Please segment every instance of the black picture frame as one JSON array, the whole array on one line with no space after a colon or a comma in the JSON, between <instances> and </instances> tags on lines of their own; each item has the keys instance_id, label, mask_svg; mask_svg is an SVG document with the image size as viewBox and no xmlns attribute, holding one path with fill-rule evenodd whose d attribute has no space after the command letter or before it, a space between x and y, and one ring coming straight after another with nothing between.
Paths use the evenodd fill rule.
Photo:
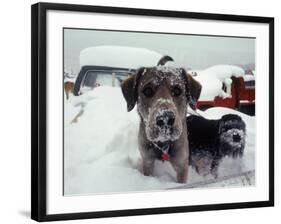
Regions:
<instances>
[{"instance_id":1,"label":"black picture frame","mask_svg":"<svg viewBox=\"0 0 281 224\"><path fill-rule=\"evenodd\" d=\"M31 173L32 177L31 184L31 218L38 221L70 220L77 219L125 216L170 213L230 209L262 207L274 206L274 18L266 17L261 17L202 13L175 11L169 11L145 9L110 7L82 5L65 4L43 3L32 4L31 23L32 28L31 35L31 56L32 62L31 66L32 88L31 92L32 98L31 118L32 122L32 136ZM96 212L57 214L50 215L46 213L46 174L46 151L47 139L46 135L47 121L47 103L46 60L46 14L48 10L58 10L80 12L108 13L115 14L134 15L177 18L186 18L225 21L262 23L269 25L269 108L269 193L269 200L264 201L204 205L188 206L166 207L143 209L120 210Z\"/></svg>"}]
</instances>

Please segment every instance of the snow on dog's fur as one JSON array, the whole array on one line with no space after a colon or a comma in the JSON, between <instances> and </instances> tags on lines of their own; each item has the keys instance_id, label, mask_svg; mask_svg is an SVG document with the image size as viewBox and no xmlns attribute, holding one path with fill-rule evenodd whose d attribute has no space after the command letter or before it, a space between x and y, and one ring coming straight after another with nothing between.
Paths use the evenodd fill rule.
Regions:
<instances>
[{"instance_id":1,"label":"snow on dog's fur","mask_svg":"<svg viewBox=\"0 0 281 224\"><path fill-rule=\"evenodd\" d=\"M148 68L141 68L132 76L125 80L122 86L122 91L127 103L128 111L131 111L137 102L137 109L141 119L139 130L138 141L139 148L143 163L143 173L148 176L153 174L154 163L156 159L165 160L169 160L177 173L177 181L184 184L187 180L189 157L189 153L186 123L187 105L189 104L193 107L200 95L201 89L201 85L196 81L181 68L177 68L162 66Z\"/></svg>"},{"instance_id":2,"label":"snow on dog's fur","mask_svg":"<svg viewBox=\"0 0 281 224\"><path fill-rule=\"evenodd\" d=\"M187 125L190 150L190 163L195 169L199 174L205 176L211 173L213 176L218 177L218 169L221 163L223 157L229 157L234 159L242 157L244 153L246 133L246 125L240 116L233 114L227 114L218 119L206 119L202 117L194 115L187 117Z\"/></svg>"}]
</instances>

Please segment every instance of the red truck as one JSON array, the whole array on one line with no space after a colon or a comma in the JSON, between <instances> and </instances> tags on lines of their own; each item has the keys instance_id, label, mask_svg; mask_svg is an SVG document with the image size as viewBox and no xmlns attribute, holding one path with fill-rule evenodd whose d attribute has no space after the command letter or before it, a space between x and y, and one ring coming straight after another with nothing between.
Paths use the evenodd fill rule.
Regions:
<instances>
[{"instance_id":1,"label":"red truck","mask_svg":"<svg viewBox=\"0 0 281 224\"><path fill-rule=\"evenodd\" d=\"M240 111L246 113L250 115L255 115L255 82L254 75L243 75L245 76L237 77L231 77L232 81L230 95L230 97L226 97L224 98L220 96L216 96L213 100L199 100L197 103L197 108L201 109L202 110L212 107L225 107L239 110ZM223 91L225 88L224 82L222 86L222 87Z\"/></svg>"}]
</instances>

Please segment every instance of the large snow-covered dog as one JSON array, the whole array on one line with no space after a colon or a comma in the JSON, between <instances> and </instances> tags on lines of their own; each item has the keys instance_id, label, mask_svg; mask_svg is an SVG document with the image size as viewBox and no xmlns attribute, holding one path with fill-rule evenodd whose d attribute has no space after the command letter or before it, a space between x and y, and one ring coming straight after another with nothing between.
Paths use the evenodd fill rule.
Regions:
<instances>
[{"instance_id":1,"label":"large snow-covered dog","mask_svg":"<svg viewBox=\"0 0 281 224\"><path fill-rule=\"evenodd\" d=\"M218 119L210 120L212 119L206 119L202 117L193 115L189 116L186 120L187 124L190 154L190 163L192 167L194 167L197 173L203 176L211 174L215 177L219 176L218 175L218 169L221 161L223 157L227 156L233 158L242 157L244 152L246 132L246 125L240 116L233 114L227 114Z\"/></svg>"},{"instance_id":2,"label":"large snow-covered dog","mask_svg":"<svg viewBox=\"0 0 281 224\"><path fill-rule=\"evenodd\" d=\"M122 91L127 103L127 108L130 112L137 103L137 109L140 116L140 122L138 140L138 145L142 158L144 175L152 175L155 160L158 159L164 161L169 160L177 173L177 182L186 184L189 164L189 148L187 135L186 118L188 103L193 109L200 95L201 89L201 85L196 81L181 68L167 67L162 65L170 59L166 57L161 59L158 66L146 68L140 68L137 72L122 83Z\"/></svg>"}]
</instances>

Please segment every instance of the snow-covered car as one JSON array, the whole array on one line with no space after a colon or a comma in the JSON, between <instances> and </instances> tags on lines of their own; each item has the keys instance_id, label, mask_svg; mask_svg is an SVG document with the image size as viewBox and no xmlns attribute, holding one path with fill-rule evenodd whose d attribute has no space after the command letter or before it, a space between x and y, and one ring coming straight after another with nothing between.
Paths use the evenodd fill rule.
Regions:
<instances>
[{"instance_id":1,"label":"snow-covered car","mask_svg":"<svg viewBox=\"0 0 281 224\"><path fill-rule=\"evenodd\" d=\"M80 63L81 69L79 73L75 82L74 91L74 95L78 96L82 94L99 86L120 86L123 80L127 78L131 74L135 72L139 67L144 66L148 67L157 65L158 61L162 58L163 55L151 50L140 48L120 46L97 46L83 49L80 54Z\"/></svg>"},{"instance_id":2,"label":"snow-covered car","mask_svg":"<svg viewBox=\"0 0 281 224\"><path fill-rule=\"evenodd\" d=\"M202 87L202 91L199 99L197 103L197 108L202 109L206 109L212 107L225 107L234 109L238 109L239 111L244 112L251 115L255 115L255 76L252 74L245 74L244 70L238 66L230 65L217 65L200 71L190 71L191 74L201 83Z\"/></svg>"}]
</instances>

